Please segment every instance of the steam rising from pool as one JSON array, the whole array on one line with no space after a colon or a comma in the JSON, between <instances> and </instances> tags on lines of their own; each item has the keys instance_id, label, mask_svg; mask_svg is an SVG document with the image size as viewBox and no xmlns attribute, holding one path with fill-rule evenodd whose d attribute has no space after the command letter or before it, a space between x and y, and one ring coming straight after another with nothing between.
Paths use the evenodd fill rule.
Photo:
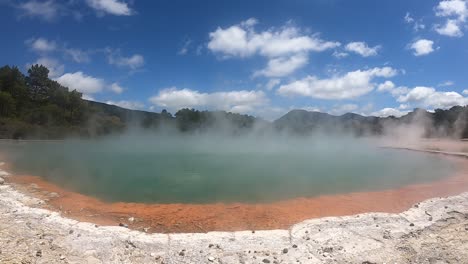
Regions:
<instances>
[{"instance_id":1,"label":"steam rising from pool","mask_svg":"<svg viewBox=\"0 0 468 264\"><path fill-rule=\"evenodd\" d=\"M362 139L318 136L297 138L281 136L247 136L243 137L207 135L182 135L172 136L166 135L129 135L98 140L70 140L55 142L2 143L2 149L6 149L16 172L41 176L66 188L111 202L180 203L246 202L268 202L301 197L312 197L318 195L380 190L436 180L449 175L453 170L451 162L432 155L379 148Z\"/></svg>"}]
</instances>

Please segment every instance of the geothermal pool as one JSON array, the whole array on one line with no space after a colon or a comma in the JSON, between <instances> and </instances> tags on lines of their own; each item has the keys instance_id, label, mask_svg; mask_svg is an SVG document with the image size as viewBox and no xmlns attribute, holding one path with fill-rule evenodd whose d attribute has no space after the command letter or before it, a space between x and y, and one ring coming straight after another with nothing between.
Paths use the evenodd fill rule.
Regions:
<instances>
[{"instance_id":1,"label":"geothermal pool","mask_svg":"<svg viewBox=\"0 0 468 264\"><path fill-rule=\"evenodd\" d=\"M36 175L67 189L110 202L173 203L198 203L235 202L255 203L272 202L293 198L366 191L375 191L402 187L407 185L434 181L450 175L455 169L451 161L429 154L379 148L363 140L319 137L296 139L284 137L267 138L259 137L236 138L192 136L177 136L143 137L139 136L93 140L72 140L52 142L0 142L0 152L5 152L16 174Z\"/></svg>"}]
</instances>

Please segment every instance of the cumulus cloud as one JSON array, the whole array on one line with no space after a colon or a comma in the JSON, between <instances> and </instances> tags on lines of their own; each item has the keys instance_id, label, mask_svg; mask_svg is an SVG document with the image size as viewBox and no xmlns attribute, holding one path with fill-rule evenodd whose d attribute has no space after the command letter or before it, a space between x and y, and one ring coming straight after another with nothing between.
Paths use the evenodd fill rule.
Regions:
<instances>
[{"instance_id":1,"label":"cumulus cloud","mask_svg":"<svg viewBox=\"0 0 468 264\"><path fill-rule=\"evenodd\" d=\"M287 76L308 63L308 56L302 53L300 54L293 55L289 57L283 57L273 58L268 61L266 68L255 72L254 76L279 77Z\"/></svg>"},{"instance_id":2,"label":"cumulus cloud","mask_svg":"<svg viewBox=\"0 0 468 264\"><path fill-rule=\"evenodd\" d=\"M127 57L121 55L119 51L115 52L111 51L109 53L108 59L108 63L112 65L115 65L121 67L126 67L135 70L144 66L145 62L145 61L143 56L139 54L135 54L131 56Z\"/></svg>"},{"instance_id":3,"label":"cumulus cloud","mask_svg":"<svg viewBox=\"0 0 468 264\"><path fill-rule=\"evenodd\" d=\"M76 90L84 94L92 94L100 92L105 88L105 84L104 80L87 75L80 71L73 73L66 73L55 80L60 83L60 84L72 90Z\"/></svg>"},{"instance_id":4,"label":"cumulus cloud","mask_svg":"<svg viewBox=\"0 0 468 264\"><path fill-rule=\"evenodd\" d=\"M448 19L444 25L436 25L435 28L436 32L440 33L439 34L451 37L460 37L464 35L460 28L460 22L459 22L456 20Z\"/></svg>"},{"instance_id":5,"label":"cumulus cloud","mask_svg":"<svg viewBox=\"0 0 468 264\"><path fill-rule=\"evenodd\" d=\"M429 108L440 108L445 109L456 105L460 105L465 106L468 102L468 98L465 97L458 93L453 91L449 92L444 92L438 91L431 87L419 86L409 90L408 93L399 96L397 99L398 102L410 104L415 106L419 106Z\"/></svg>"},{"instance_id":6,"label":"cumulus cloud","mask_svg":"<svg viewBox=\"0 0 468 264\"><path fill-rule=\"evenodd\" d=\"M454 16L458 19L464 21L468 15L468 13L467 4L465 0L445 0L440 2L436 8L436 15L442 17Z\"/></svg>"},{"instance_id":7,"label":"cumulus cloud","mask_svg":"<svg viewBox=\"0 0 468 264\"><path fill-rule=\"evenodd\" d=\"M50 41L44 38L38 38L34 39L30 39L26 41L26 43L33 51L45 53L46 52L51 52L56 50L57 49L57 45L55 41Z\"/></svg>"},{"instance_id":8,"label":"cumulus cloud","mask_svg":"<svg viewBox=\"0 0 468 264\"><path fill-rule=\"evenodd\" d=\"M158 94L150 98L150 102L158 106L170 109L171 110L177 110L183 108L200 108L222 110L241 113L246 113L254 111L258 107L266 104L268 101L263 91L249 91L245 90L207 93L189 89L178 89L175 87L160 90Z\"/></svg>"},{"instance_id":9,"label":"cumulus cloud","mask_svg":"<svg viewBox=\"0 0 468 264\"><path fill-rule=\"evenodd\" d=\"M395 84L391 81L386 81L383 83L378 85L378 86L377 90L380 91L390 91L394 89L395 88Z\"/></svg>"},{"instance_id":10,"label":"cumulus cloud","mask_svg":"<svg viewBox=\"0 0 468 264\"><path fill-rule=\"evenodd\" d=\"M415 56L420 56L427 55L433 52L434 52L434 46L433 48L434 43L432 40L424 39L420 39L410 44L410 49L412 49Z\"/></svg>"},{"instance_id":11,"label":"cumulus cloud","mask_svg":"<svg viewBox=\"0 0 468 264\"><path fill-rule=\"evenodd\" d=\"M349 72L343 75L337 75L330 78L321 79L315 76L308 76L305 78L285 85L281 85L278 91L279 94L285 96L292 96L296 95L322 99L346 99L359 97L370 92L375 88L376 84L372 82L374 78L390 78L396 75L397 71L390 67L384 67L382 68L375 68L367 70L360 70Z\"/></svg>"},{"instance_id":12,"label":"cumulus cloud","mask_svg":"<svg viewBox=\"0 0 468 264\"><path fill-rule=\"evenodd\" d=\"M270 79L265 86L265 87L267 90L271 90L282 82L281 81L280 79Z\"/></svg>"},{"instance_id":13,"label":"cumulus cloud","mask_svg":"<svg viewBox=\"0 0 468 264\"><path fill-rule=\"evenodd\" d=\"M215 31L209 34L210 40L207 46L212 52L220 55L224 58L238 57L243 58L259 55L268 58L269 61L267 67L263 70L257 71L256 75L273 76L279 77L287 75L306 64L308 60L308 53L313 51L319 52L340 46L340 42L334 42L322 40L318 34L310 35L303 34L300 29L289 24L277 29L273 28L264 31L258 32L253 28L257 23L256 19L252 18L238 24L225 28L218 27ZM289 64L289 66L283 66L283 63Z\"/></svg>"},{"instance_id":14,"label":"cumulus cloud","mask_svg":"<svg viewBox=\"0 0 468 264\"><path fill-rule=\"evenodd\" d=\"M36 64L46 66L49 70L49 77L51 78L55 78L63 74L64 70L64 65L62 64L57 60L53 58L49 57L41 57L32 63L28 63L25 68L30 68L31 66Z\"/></svg>"},{"instance_id":15,"label":"cumulus cloud","mask_svg":"<svg viewBox=\"0 0 468 264\"><path fill-rule=\"evenodd\" d=\"M332 55L337 58L342 59L340 58L344 58L348 56L349 56L349 54L345 52L335 51L337 50L335 50Z\"/></svg>"},{"instance_id":16,"label":"cumulus cloud","mask_svg":"<svg viewBox=\"0 0 468 264\"><path fill-rule=\"evenodd\" d=\"M123 108L137 110L141 110L145 108L145 104L141 103L143 102L136 101L132 101L123 100L119 101L107 101L105 102L106 104L118 106Z\"/></svg>"},{"instance_id":17,"label":"cumulus cloud","mask_svg":"<svg viewBox=\"0 0 468 264\"><path fill-rule=\"evenodd\" d=\"M27 1L15 6L22 12L21 16L32 17L37 17L44 20L51 21L55 19L60 13L61 6L54 1L55 0L42 1L30 0L32 1Z\"/></svg>"},{"instance_id":18,"label":"cumulus cloud","mask_svg":"<svg viewBox=\"0 0 468 264\"><path fill-rule=\"evenodd\" d=\"M443 17L447 17L447 20L443 26L439 24L435 25L435 29L439 34L452 37L459 37L463 36L462 27L463 27L468 16L468 8L466 0L445 0L440 2L435 9L436 11L436 16Z\"/></svg>"},{"instance_id":19,"label":"cumulus cloud","mask_svg":"<svg viewBox=\"0 0 468 264\"><path fill-rule=\"evenodd\" d=\"M89 6L102 14L108 14L120 16L128 16L134 14L133 10L130 8L126 2L117 0L86 0L86 1Z\"/></svg>"},{"instance_id":20,"label":"cumulus cloud","mask_svg":"<svg viewBox=\"0 0 468 264\"><path fill-rule=\"evenodd\" d=\"M123 87L122 87L117 83L112 83L109 87L110 90L115 93L120 94L125 90Z\"/></svg>"},{"instance_id":21,"label":"cumulus cloud","mask_svg":"<svg viewBox=\"0 0 468 264\"><path fill-rule=\"evenodd\" d=\"M386 117L391 116L400 117L408 113L408 111L402 111L398 109L394 108L382 108L384 109L370 113L371 116Z\"/></svg>"},{"instance_id":22,"label":"cumulus cloud","mask_svg":"<svg viewBox=\"0 0 468 264\"><path fill-rule=\"evenodd\" d=\"M369 47L367 43L363 42L350 42L345 46L345 50L349 52L353 52L360 55L364 57L375 56L377 55L379 50L382 49L380 45L373 47Z\"/></svg>"},{"instance_id":23,"label":"cumulus cloud","mask_svg":"<svg viewBox=\"0 0 468 264\"><path fill-rule=\"evenodd\" d=\"M315 51L322 51L339 46L338 42L323 41L318 35L312 35L310 36L301 34L298 28L288 25L276 30L272 29L260 32L256 32L253 27L256 23L255 19L248 20L224 29L219 27L213 32L209 33L210 39L207 47L212 51L227 56L248 57L257 54L269 57L275 57L293 54L300 52Z\"/></svg>"}]
</instances>

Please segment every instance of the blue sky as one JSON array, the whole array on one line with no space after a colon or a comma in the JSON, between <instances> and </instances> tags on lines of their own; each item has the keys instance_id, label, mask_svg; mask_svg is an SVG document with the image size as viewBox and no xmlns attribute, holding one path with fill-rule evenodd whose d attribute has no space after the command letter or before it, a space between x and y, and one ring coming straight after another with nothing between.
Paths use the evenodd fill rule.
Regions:
<instances>
[{"instance_id":1,"label":"blue sky","mask_svg":"<svg viewBox=\"0 0 468 264\"><path fill-rule=\"evenodd\" d=\"M468 0L418 1L333 0L223 1L216 0L196 1L167 0L155 1L129 0L22 0L0 0L0 8L2 64L18 65L25 73L29 65L39 63L51 68L51 77L69 88L81 91L86 98L130 108L160 112L163 108L173 112L182 107L239 112L274 119L293 109L315 110L335 114L351 112L367 115L401 115L417 107L432 109L467 104L468 88L468 42L465 35L468 24Z\"/></svg>"}]
</instances>

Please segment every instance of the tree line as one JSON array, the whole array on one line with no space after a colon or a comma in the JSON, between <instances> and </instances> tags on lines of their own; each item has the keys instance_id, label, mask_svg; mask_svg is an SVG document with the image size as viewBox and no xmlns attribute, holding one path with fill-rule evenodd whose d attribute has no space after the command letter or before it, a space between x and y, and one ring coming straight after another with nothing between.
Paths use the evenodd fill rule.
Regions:
<instances>
[{"instance_id":1,"label":"tree line","mask_svg":"<svg viewBox=\"0 0 468 264\"><path fill-rule=\"evenodd\" d=\"M57 139L71 136L88 138L122 132L132 128L139 128L149 130L156 130L164 126L171 127L183 132L188 132L196 130L206 130L218 123L226 122L242 129L246 129L252 126L256 119L252 116L223 112L200 111L193 109L181 109L173 115L165 110L159 113L125 109L117 106L82 99L82 93L63 86L56 81L49 78L49 71L45 66L36 64L29 68L26 75L21 72L17 66L4 66L0 68L0 138L18 138Z\"/></svg>"},{"instance_id":2,"label":"tree line","mask_svg":"<svg viewBox=\"0 0 468 264\"><path fill-rule=\"evenodd\" d=\"M384 134L401 125L416 124L423 128L425 137L441 137L468 138L468 106L455 106L447 110L437 109L433 112L417 109L399 118L393 116L381 118L348 113L341 116L334 116L324 113L293 110L273 122L268 122L252 116L220 111L201 111L186 108L178 110L174 115L163 109L161 113L125 109L117 106L82 99L80 92L68 88L49 78L49 71L44 65L32 65L25 76L17 67L5 66L0 68L0 138L27 139L58 139L68 137L90 138L125 132L131 129L141 129L151 132L156 132L162 129L174 129L181 133L202 132L221 132L231 134L238 134L253 132L271 132L286 131L298 134L309 134L318 131L329 133L347 133L359 136L378 135Z\"/></svg>"}]
</instances>

